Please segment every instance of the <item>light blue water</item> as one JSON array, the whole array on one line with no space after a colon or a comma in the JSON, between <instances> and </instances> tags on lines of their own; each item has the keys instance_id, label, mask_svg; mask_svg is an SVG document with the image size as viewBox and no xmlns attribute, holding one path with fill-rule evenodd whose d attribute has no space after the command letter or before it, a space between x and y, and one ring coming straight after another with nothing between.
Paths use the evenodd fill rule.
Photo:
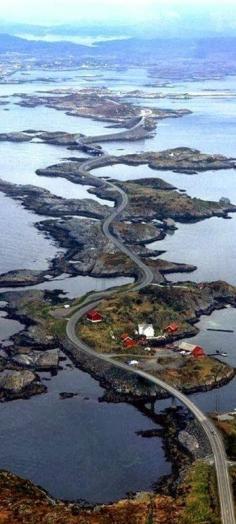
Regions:
<instances>
[{"instance_id":1,"label":"light blue water","mask_svg":"<svg viewBox=\"0 0 236 524\"><path fill-rule=\"evenodd\" d=\"M49 261L56 256L59 249L54 242L45 238L44 234L35 228L34 224L39 217L23 209L20 204L0 193L0 219L1 241L0 273L17 269L38 269L43 270L47 269Z\"/></svg>"},{"instance_id":2,"label":"light blue water","mask_svg":"<svg viewBox=\"0 0 236 524\"><path fill-rule=\"evenodd\" d=\"M132 278L125 277L107 278L96 278L88 276L81 276L71 277L68 275L61 275L61 276L52 280L33 286L33 289L46 290L61 290L68 298L73 299L84 295L90 291L102 291L109 288L119 286L126 285L133 282ZM26 287L16 288L19 290L23 290L32 289L32 286L24 286ZM10 291L14 288L0 288L0 293L6 291Z\"/></svg>"}]
</instances>

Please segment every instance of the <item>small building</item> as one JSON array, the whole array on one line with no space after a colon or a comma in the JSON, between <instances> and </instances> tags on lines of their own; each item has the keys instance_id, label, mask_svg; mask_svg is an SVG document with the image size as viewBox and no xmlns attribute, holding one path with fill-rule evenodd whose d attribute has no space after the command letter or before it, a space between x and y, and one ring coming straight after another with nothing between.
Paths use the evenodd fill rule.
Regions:
<instances>
[{"instance_id":1,"label":"small building","mask_svg":"<svg viewBox=\"0 0 236 524\"><path fill-rule=\"evenodd\" d=\"M137 345L137 342L131 337L126 333L125 332L122 336L121 334L121 339L123 343L123 347L126 349L128 348L132 348Z\"/></svg>"},{"instance_id":2,"label":"small building","mask_svg":"<svg viewBox=\"0 0 236 524\"><path fill-rule=\"evenodd\" d=\"M152 338L155 336L155 332L152 324L143 323L138 325L138 334L147 338Z\"/></svg>"},{"instance_id":3,"label":"small building","mask_svg":"<svg viewBox=\"0 0 236 524\"><path fill-rule=\"evenodd\" d=\"M129 366L136 366L140 363L136 360L132 360L129 362Z\"/></svg>"},{"instance_id":4,"label":"small building","mask_svg":"<svg viewBox=\"0 0 236 524\"><path fill-rule=\"evenodd\" d=\"M189 354L191 354L193 350L196 346L196 345L183 341L184 342L179 343L178 346L177 345L179 351L183 351Z\"/></svg>"},{"instance_id":5,"label":"small building","mask_svg":"<svg viewBox=\"0 0 236 524\"><path fill-rule=\"evenodd\" d=\"M137 345L136 341L129 337L123 342L123 347L126 348L126 349L135 347Z\"/></svg>"},{"instance_id":6,"label":"small building","mask_svg":"<svg viewBox=\"0 0 236 524\"><path fill-rule=\"evenodd\" d=\"M137 342L131 337L127 334L123 334L122 336L121 334L121 339L123 343L123 347L126 348L131 348L137 345Z\"/></svg>"},{"instance_id":7,"label":"small building","mask_svg":"<svg viewBox=\"0 0 236 524\"><path fill-rule=\"evenodd\" d=\"M205 355L205 353L202 347L200 346L195 346L195 347L192 352L191 355L195 358L203 358Z\"/></svg>"},{"instance_id":8,"label":"small building","mask_svg":"<svg viewBox=\"0 0 236 524\"><path fill-rule=\"evenodd\" d=\"M103 321L103 317L102 316L99 312L95 310L92 310L87 313L87 320L93 323L98 323Z\"/></svg>"},{"instance_id":9,"label":"small building","mask_svg":"<svg viewBox=\"0 0 236 524\"><path fill-rule=\"evenodd\" d=\"M178 324L174 322L170 324L163 330L169 334L172 334L177 332L179 328Z\"/></svg>"},{"instance_id":10,"label":"small building","mask_svg":"<svg viewBox=\"0 0 236 524\"><path fill-rule=\"evenodd\" d=\"M198 345L194 344L191 344L187 342L181 342L178 346L178 348L182 354L192 355L193 357L197 358L201 358L205 356L205 353L202 347Z\"/></svg>"},{"instance_id":11,"label":"small building","mask_svg":"<svg viewBox=\"0 0 236 524\"><path fill-rule=\"evenodd\" d=\"M120 336L122 337L120 337L123 342L127 339L130 338L131 338L128 333L125 333Z\"/></svg>"}]
</instances>

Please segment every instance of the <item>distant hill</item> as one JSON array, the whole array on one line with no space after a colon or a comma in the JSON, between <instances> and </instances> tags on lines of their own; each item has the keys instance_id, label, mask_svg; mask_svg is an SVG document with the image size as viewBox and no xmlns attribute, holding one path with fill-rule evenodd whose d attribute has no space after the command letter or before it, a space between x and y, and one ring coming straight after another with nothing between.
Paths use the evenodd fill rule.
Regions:
<instances>
[{"instance_id":1,"label":"distant hill","mask_svg":"<svg viewBox=\"0 0 236 524\"><path fill-rule=\"evenodd\" d=\"M214 61L221 61L229 63L230 60L236 62L236 37L226 37L194 39L149 39L131 38L127 40L116 40L98 43L92 47L65 41L48 42L39 40L29 40L11 35L7 34L0 34L0 53L13 52L21 53L38 57L56 57L65 58L69 56L76 58L90 58L122 65L134 63L132 64L154 65L159 60L174 63L181 60L186 61L190 59Z\"/></svg>"},{"instance_id":2,"label":"distant hill","mask_svg":"<svg viewBox=\"0 0 236 524\"><path fill-rule=\"evenodd\" d=\"M61 53L68 54L78 55L79 54L88 54L89 47L69 42L47 42L39 40L29 40L7 34L0 34L0 53L10 52L25 53L35 55L42 54L57 55Z\"/></svg>"}]
</instances>

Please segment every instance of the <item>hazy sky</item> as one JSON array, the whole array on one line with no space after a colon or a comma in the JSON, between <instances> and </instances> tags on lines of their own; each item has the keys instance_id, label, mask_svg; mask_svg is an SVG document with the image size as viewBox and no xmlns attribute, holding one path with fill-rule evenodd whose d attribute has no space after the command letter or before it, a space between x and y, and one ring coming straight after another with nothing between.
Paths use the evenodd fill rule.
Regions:
<instances>
[{"instance_id":1,"label":"hazy sky","mask_svg":"<svg viewBox=\"0 0 236 524\"><path fill-rule=\"evenodd\" d=\"M156 29L173 31L177 28L192 26L196 29L201 29L202 25L212 30L236 30L236 0L191 0L41 0L37 2L30 0L2 0L0 6L0 19L5 21L24 22L34 24L58 24L85 21L97 22L101 21L113 23L113 21L136 25L145 22L154 25Z\"/></svg>"}]
</instances>

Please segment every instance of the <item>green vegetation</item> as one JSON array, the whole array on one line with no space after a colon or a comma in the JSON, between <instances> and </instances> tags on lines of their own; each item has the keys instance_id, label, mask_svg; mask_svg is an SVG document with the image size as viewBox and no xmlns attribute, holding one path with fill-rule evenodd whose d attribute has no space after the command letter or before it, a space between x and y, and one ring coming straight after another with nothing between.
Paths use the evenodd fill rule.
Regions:
<instances>
[{"instance_id":1,"label":"green vegetation","mask_svg":"<svg viewBox=\"0 0 236 524\"><path fill-rule=\"evenodd\" d=\"M230 459L235 460L236 460L236 414L231 416L233 417L229 420L219 420L215 417L214 416L214 421L217 426L220 430L222 432L225 444L226 450L227 453Z\"/></svg>"},{"instance_id":2,"label":"green vegetation","mask_svg":"<svg viewBox=\"0 0 236 524\"><path fill-rule=\"evenodd\" d=\"M219 514L219 506L217 496L217 483L214 468L203 461L197 461L189 471L181 488L187 494L184 498L184 509L179 520L179 524L220 524L221 520Z\"/></svg>"},{"instance_id":3,"label":"green vegetation","mask_svg":"<svg viewBox=\"0 0 236 524\"><path fill-rule=\"evenodd\" d=\"M99 310L102 314L105 320L100 324L92 324L87 322L86 318L82 319L78 326L78 334L90 345L100 352L117 352L122 351L121 334L126 333L133 337L138 326L138 324L144 322L153 324L157 336L162 335L166 326L173 321L177 321L179 326L179 331L191 332L192 328L186 321L187 312L186 303L180 303L180 299L181 291L176 290L176 294L170 289L166 288L162 290L162 288L150 287L145 293L129 292L102 301L99 306Z\"/></svg>"},{"instance_id":4,"label":"green vegetation","mask_svg":"<svg viewBox=\"0 0 236 524\"><path fill-rule=\"evenodd\" d=\"M42 297L36 295L28 299L26 298L22 301L21 306L23 309L23 313L34 322L38 327L45 337L50 337L63 338L65 334L66 323L66 319L62 318L56 318L52 315L54 308L51 303L47 302Z\"/></svg>"},{"instance_id":5,"label":"green vegetation","mask_svg":"<svg viewBox=\"0 0 236 524\"><path fill-rule=\"evenodd\" d=\"M148 208L149 212L157 213L159 218L166 218L170 217L182 219L187 216L190 219L197 219L221 212L224 206L217 202L209 201L191 197L185 194L180 193L174 190L161 190L154 187L146 187L136 182L127 182L122 185L129 196L128 211L132 214L136 214L140 215L140 209L144 209L148 202Z\"/></svg>"},{"instance_id":6,"label":"green vegetation","mask_svg":"<svg viewBox=\"0 0 236 524\"><path fill-rule=\"evenodd\" d=\"M224 364L219 364L214 358L205 356L204 359L184 358L182 366L175 369L167 367L153 374L158 375L161 379L174 385L178 388L182 388L189 390L200 385L205 386L209 385L213 386L225 376L226 372L230 370L230 368Z\"/></svg>"},{"instance_id":7,"label":"green vegetation","mask_svg":"<svg viewBox=\"0 0 236 524\"><path fill-rule=\"evenodd\" d=\"M148 354L144 347L149 345L148 340L144 346L139 342L137 334L138 325L142 323L151 323L154 327L156 337L165 334L165 329L170 323L175 322L178 328L174 335L175 339L184 335L196 333L196 328L188 321L196 318L196 311L202 307L202 297L204 293L204 300L212 301L212 295L218 294L222 297L223 293L227 291L222 283L215 283L204 287L193 284L186 288L149 286L145 291L138 292L130 291L101 301L98 308L103 317L103 322L96 324L89 322L85 316L77 325L77 335L99 353L106 353L111 354L117 358L124 361L133 357L137 358L141 367L148 370L153 375L185 391L206 387L210 388L223 381L232 378L233 370L227 365L207 356L201 359L174 354L166 348L167 353L158 355L158 349L153 349ZM122 338L122 334L126 334L137 342L134 347L125 347Z\"/></svg>"},{"instance_id":8,"label":"green vegetation","mask_svg":"<svg viewBox=\"0 0 236 524\"><path fill-rule=\"evenodd\" d=\"M235 514L236 512L236 466L232 466L230 469L230 474L232 482L233 493L235 506Z\"/></svg>"}]
</instances>

